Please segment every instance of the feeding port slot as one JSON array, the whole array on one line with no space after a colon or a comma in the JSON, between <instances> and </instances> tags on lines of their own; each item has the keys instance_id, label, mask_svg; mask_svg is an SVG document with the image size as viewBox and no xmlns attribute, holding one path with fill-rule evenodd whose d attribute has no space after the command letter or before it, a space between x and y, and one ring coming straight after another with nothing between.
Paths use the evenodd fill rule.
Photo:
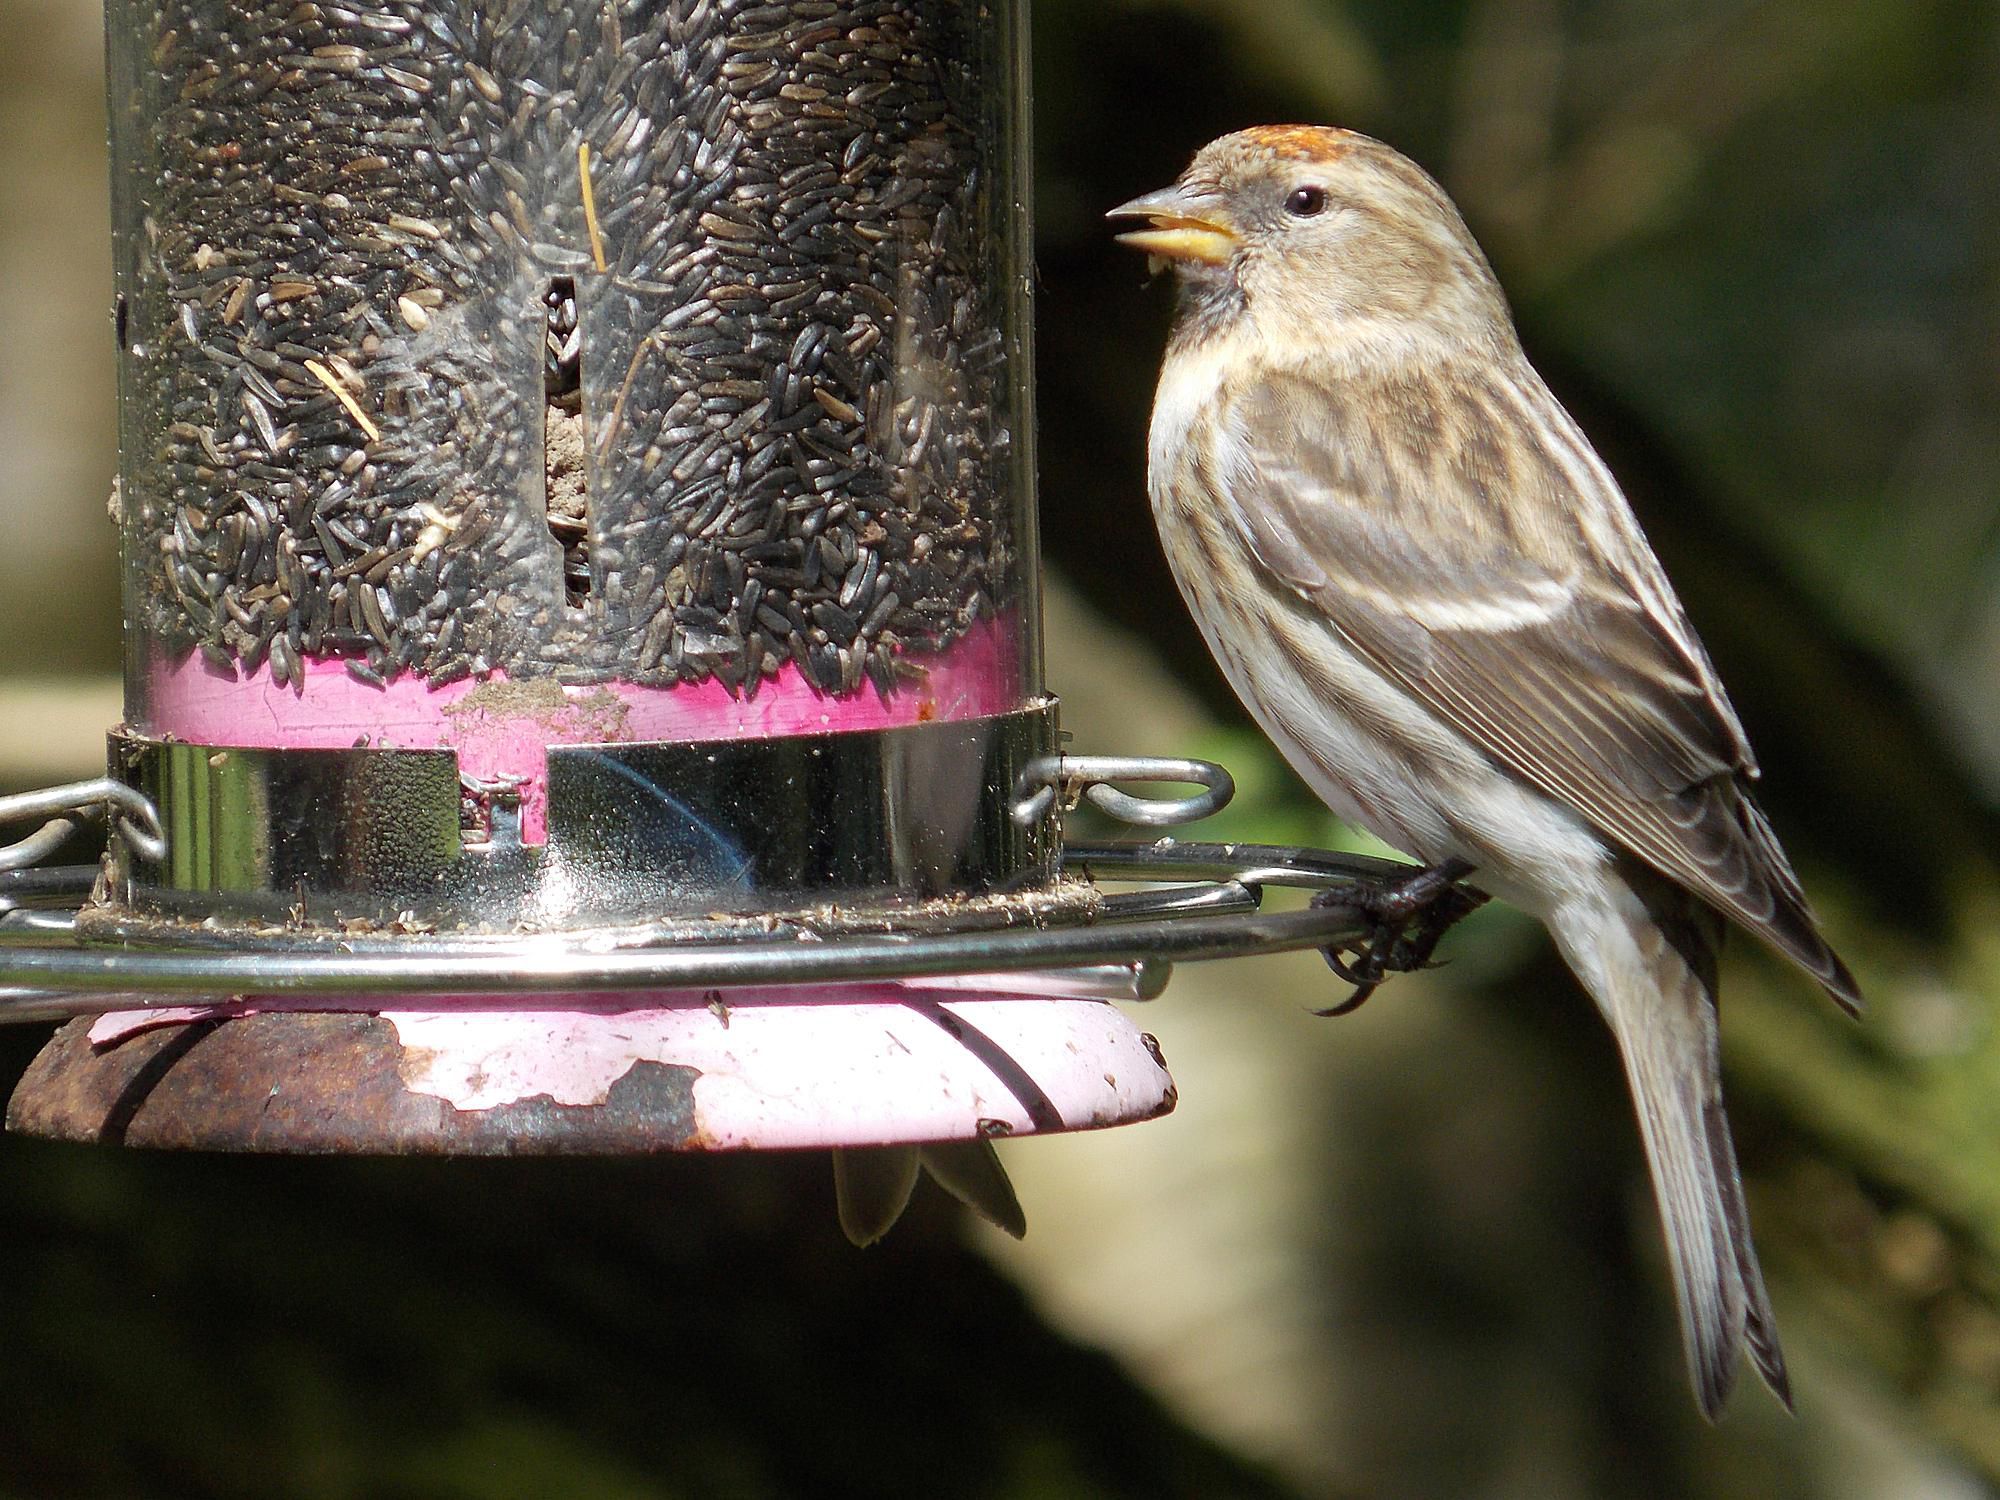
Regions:
<instances>
[{"instance_id":1,"label":"feeding port slot","mask_svg":"<svg viewBox=\"0 0 2000 1500\"><path fill-rule=\"evenodd\" d=\"M591 590L590 524L586 426L580 376L582 334L574 278L553 277L543 297L546 319L544 380L546 399L544 444L546 515L548 530L563 550L562 568L565 602L570 609L583 609Z\"/></svg>"}]
</instances>

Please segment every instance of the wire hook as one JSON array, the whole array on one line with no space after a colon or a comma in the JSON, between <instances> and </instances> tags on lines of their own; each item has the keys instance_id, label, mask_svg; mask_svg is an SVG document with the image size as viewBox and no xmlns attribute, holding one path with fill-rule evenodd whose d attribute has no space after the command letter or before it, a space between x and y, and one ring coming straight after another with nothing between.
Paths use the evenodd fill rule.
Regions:
<instances>
[{"instance_id":1,"label":"wire hook","mask_svg":"<svg viewBox=\"0 0 2000 1500\"><path fill-rule=\"evenodd\" d=\"M155 805L138 790L114 778L105 777L0 797L0 825L39 817L48 820L26 838L0 846L0 871L24 868L49 856L74 830L79 816L104 813L114 818L116 830L141 858L157 864L166 857L166 841Z\"/></svg>"},{"instance_id":2,"label":"wire hook","mask_svg":"<svg viewBox=\"0 0 2000 1500\"><path fill-rule=\"evenodd\" d=\"M1044 815L1059 794L1069 806L1084 797L1106 814L1125 823L1151 827L1174 826L1207 817L1222 809L1234 796L1235 784L1229 772L1216 762L1187 758L1056 754L1037 757L1026 766L1016 787L1012 816L1026 824ZM1204 789L1190 796L1169 799L1139 798L1112 785L1115 781L1194 784Z\"/></svg>"}]
</instances>

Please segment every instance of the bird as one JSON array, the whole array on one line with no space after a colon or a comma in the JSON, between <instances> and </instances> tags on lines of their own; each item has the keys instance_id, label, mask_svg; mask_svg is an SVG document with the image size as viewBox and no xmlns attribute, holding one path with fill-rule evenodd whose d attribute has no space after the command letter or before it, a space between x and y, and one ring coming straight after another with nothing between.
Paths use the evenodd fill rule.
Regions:
<instances>
[{"instance_id":1,"label":"bird","mask_svg":"<svg viewBox=\"0 0 2000 1500\"><path fill-rule=\"evenodd\" d=\"M1609 1026L1627 1075L1664 1231L1695 1402L1714 1421L1734 1388L1743 1350L1787 1410L1793 1399L1722 1100L1716 1000L1718 950L1726 923L1746 929L1804 970L1851 1016L1861 1011L1857 981L1828 944L1754 791L1760 772L1740 719L1614 477L1524 354L1502 286L1449 196L1421 167L1387 144L1336 126L1284 125L1241 130L1204 146L1174 184L1111 209L1120 241L1174 272L1179 298L1152 410L1147 457L1150 506L1178 588L1235 692L1284 757L1336 814L1419 861L1423 871L1383 904L1398 919L1462 877L1538 918Z\"/></svg>"}]
</instances>

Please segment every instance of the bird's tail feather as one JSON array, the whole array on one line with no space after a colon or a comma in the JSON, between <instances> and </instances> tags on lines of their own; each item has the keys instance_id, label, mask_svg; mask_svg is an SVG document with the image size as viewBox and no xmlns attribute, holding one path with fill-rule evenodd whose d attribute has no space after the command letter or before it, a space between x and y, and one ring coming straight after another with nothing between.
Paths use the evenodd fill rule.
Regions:
<instances>
[{"instance_id":1,"label":"bird's tail feather","mask_svg":"<svg viewBox=\"0 0 2000 1500\"><path fill-rule=\"evenodd\" d=\"M1721 929L1710 910L1649 872L1633 870L1606 898L1567 907L1552 924L1557 940L1609 1023L1626 1066L1663 1223L1680 1310L1685 1349L1698 1403L1710 1420L1718 1416L1735 1382L1739 1346L1746 1347L1759 1374L1789 1409L1792 1400L1773 1315L1751 1238L1737 1159L1722 1100L1715 992L1715 956Z\"/></svg>"}]
</instances>

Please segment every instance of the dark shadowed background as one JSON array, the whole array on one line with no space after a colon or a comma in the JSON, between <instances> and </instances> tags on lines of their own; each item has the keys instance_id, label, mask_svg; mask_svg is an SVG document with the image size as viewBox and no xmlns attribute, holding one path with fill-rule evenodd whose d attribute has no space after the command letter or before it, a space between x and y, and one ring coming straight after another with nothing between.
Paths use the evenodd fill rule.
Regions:
<instances>
[{"instance_id":1,"label":"dark shadowed background","mask_svg":"<svg viewBox=\"0 0 2000 1500\"><path fill-rule=\"evenodd\" d=\"M2000 172L2000 6L1969 0L1045 0L1035 7L1043 532L1050 570L1049 673L1081 749L1218 756L1240 774L1228 835L1348 843L1246 727L1177 602L1144 511L1143 428L1171 296L1106 235L1103 208L1170 179L1208 137L1281 119L1352 124L1432 167L1458 199L1513 296L1528 347L1626 482L1761 750L1771 811L1872 1001L1863 1026L1844 1024L1796 977L1739 948L1725 978L1725 1052L1750 1197L1800 1395L1796 1421L1748 1387L1716 1431L1694 1417L1629 1107L1607 1037L1532 928L1496 910L1453 937L1448 968L1397 982L1353 1019L1311 1019L1337 992L1311 955L1184 971L1144 1018L1173 1063L1184 1103L1162 1123L1009 1149L1032 1229L1021 1246L961 1222L930 1192L883 1247L856 1253L838 1235L821 1158L441 1164L167 1158L0 1139L0 1496L759 1496L1962 1497L2000 1480ZM114 539L104 511L114 440L99 15L83 0L0 0L0 787L92 774L117 707ZM0 1083L19 1074L42 1034L0 1030Z\"/></svg>"}]
</instances>

